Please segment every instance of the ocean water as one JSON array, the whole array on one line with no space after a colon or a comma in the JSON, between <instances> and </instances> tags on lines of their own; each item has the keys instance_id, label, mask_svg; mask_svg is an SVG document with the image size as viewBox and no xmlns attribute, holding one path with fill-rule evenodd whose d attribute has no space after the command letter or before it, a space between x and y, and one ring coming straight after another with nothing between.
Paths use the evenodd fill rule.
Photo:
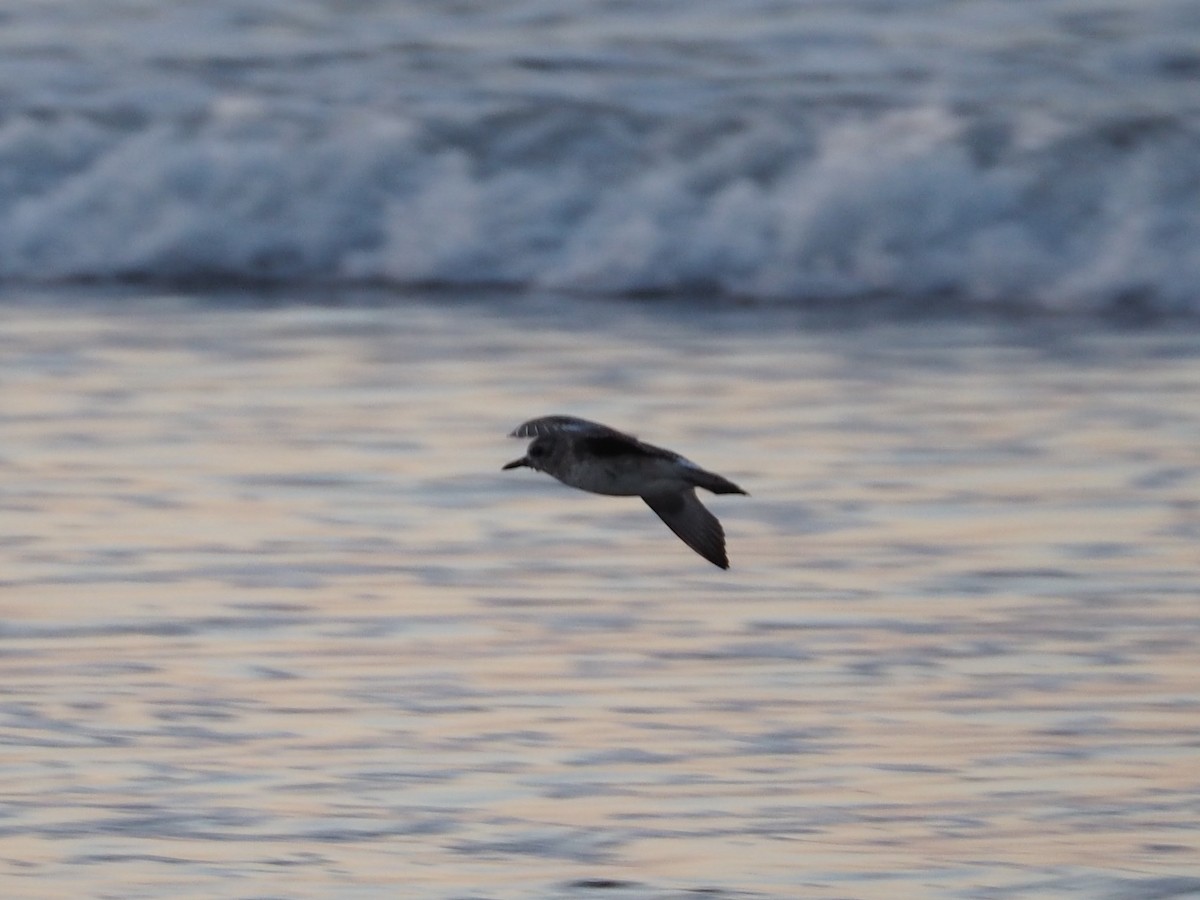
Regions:
<instances>
[{"instance_id":1,"label":"ocean water","mask_svg":"<svg viewBox=\"0 0 1200 900\"><path fill-rule=\"evenodd\" d=\"M9 898L313 898L746 900L1089 898L1143 900L1200 896L1199 681L1200 352L1194 328L1121 328L1080 317L828 318L787 308L508 293L182 292L17 287L3 297L0 342L3 536L0 547L0 883ZM596 418L673 448L741 483L752 495L709 498L727 530L732 569L722 573L685 548L636 499L587 496L531 472L499 470L525 446L504 436L523 419L556 411Z\"/></svg>"},{"instance_id":2,"label":"ocean water","mask_svg":"<svg viewBox=\"0 0 1200 900\"><path fill-rule=\"evenodd\" d=\"M833 305L861 296L1082 312L1115 308L1195 314L1200 273L1200 7L1192 0L973 0L849 0L786 3L758 0L699 5L689 0L497 0L490 2L279 0L10 0L0 12L0 281L30 283L132 279L157 283L298 282L549 289L575 295L698 294Z\"/></svg>"},{"instance_id":3,"label":"ocean water","mask_svg":"<svg viewBox=\"0 0 1200 900\"><path fill-rule=\"evenodd\" d=\"M14 0L0 9L0 871L4 898L416 898L420 900L808 900L1075 898L1118 900L1200 897L1200 328L1200 7L1192 0L730 2L294 0ZM500 471L524 446L504 436L522 420L551 412L591 417L679 451L751 492L705 500L726 526L732 569L722 573L685 548L637 499L585 496L529 471Z\"/></svg>"}]
</instances>

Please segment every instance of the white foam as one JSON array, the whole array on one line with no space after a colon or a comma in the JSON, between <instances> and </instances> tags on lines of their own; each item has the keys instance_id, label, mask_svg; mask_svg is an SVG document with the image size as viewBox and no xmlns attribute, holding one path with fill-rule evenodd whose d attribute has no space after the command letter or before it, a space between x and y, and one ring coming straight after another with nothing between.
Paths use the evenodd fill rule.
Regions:
<instances>
[{"instance_id":1,"label":"white foam","mask_svg":"<svg viewBox=\"0 0 1200 900\"><path fill-rule=\"evenodd\" d=\"M540 286L587 292L708 291L782 300L874 295L1094 309L1133 299L1152 308L1200 311L1200 144L1196 123L1200 55L1180 29L1200 26L1193 6L1181 0L1089 4L1108 30L1086 26L1072 0L1029 6L846 3L834 11L766 3L700 17L684 2L641 12L587 2L567 11L534 0L476 12L402 5L331 11L318 4L216 0L199 11L131 0L119 24L90 6L37 4L10 13L0 44L0 70L13 97L0 120L0 279L269 278Z\"/></svg>"}]
</instances>

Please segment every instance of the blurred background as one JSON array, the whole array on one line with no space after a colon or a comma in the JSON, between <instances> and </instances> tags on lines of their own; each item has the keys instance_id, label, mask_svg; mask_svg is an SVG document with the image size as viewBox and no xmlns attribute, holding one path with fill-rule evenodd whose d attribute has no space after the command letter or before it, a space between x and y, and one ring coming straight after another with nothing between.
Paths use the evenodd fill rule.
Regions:
<instances>
[{"instance_id":1,"label":"blurred background","mask_svg":"<svg viewBox=\"0 0 1200 900\"><path fill-rule=\"evenodd\" d=\"M1191 0L999 2L772 2L156 0L14 0L0 12L0 563L0 865L6 896L377 898L1155 898L1200 896L1197 649L1200 625L1200 11ZM585 496L528 471L499 471L524 445L504 436L521 421L554 412L593 418L680 452L750 491L704 500L725 524L732 568L723 573L690 552L637 499Z\"/></svg>"}]
</instances>

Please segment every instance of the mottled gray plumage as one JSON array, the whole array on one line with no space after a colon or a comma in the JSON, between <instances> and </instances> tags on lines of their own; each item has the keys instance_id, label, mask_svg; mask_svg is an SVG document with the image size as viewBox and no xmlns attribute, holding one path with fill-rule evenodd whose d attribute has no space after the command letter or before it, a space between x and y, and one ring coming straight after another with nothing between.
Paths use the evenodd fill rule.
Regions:
<instances>
[{"instance_id":1,"label":"mottled gray plumage","mask_svg":"<svg viewBox=\"0 0 1200 900\"><path fill-rule=\"evenodd\" d=\"M525 456L502 466L505 470L523 466L547 473L567 485L598 494L640 497L680 539L704 558L723 569L729 568L724 533L719 521L699 502L694 489L699 486L717 494L747 493L724 477L707 471L674 452L644 442L602 424L569 416L555 415L530 420L515 428L510 437L533 438Z\"/></svg>"}]
</instances>

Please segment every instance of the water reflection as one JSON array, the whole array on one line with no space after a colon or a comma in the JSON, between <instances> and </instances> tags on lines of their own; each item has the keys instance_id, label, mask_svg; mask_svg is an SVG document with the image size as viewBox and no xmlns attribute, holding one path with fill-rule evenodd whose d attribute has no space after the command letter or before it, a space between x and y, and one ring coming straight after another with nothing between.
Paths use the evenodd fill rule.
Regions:
<instances>
[{"instance_id":1,"label":"water reflection","mask_svg":"<svg viewBox=\"0 0 1200 900\"><path fill-rule=\"evenodd\" d=\"M5 509L0 735L5 747L4 878L18 896L659 897L685 896L846 897L1164 896L1194 891L1200 805L1195 760L1196 553L1200 529L1200 357L1192 334L942 323L813 328L768 311L660 309L531 301L523 308L449 301L335 308L214 306L155 298L123 306L9 304L3 336ZM752 492L744 503L711 502L728 531L733 570L707 567L640 506L499 476L513 424L547 411L588 415L702 458Z\"/></svg>"}]
</instances>

